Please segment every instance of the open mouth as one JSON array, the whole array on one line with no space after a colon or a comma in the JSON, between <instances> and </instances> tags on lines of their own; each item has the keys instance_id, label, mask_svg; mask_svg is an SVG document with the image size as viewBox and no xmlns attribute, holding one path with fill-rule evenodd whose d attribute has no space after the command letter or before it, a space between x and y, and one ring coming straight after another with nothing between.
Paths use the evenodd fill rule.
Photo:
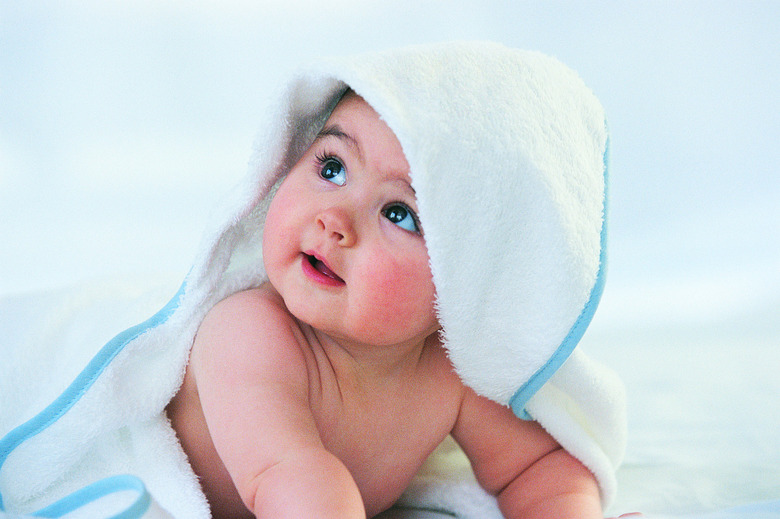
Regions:
<instances>
[{"instance_id":1,"label":"open mouth","mask_svg":"<svg viewBox=\"0 0 780 519\"><path fill-rule=\"evenodd\" d=\"M345 284L344 280L337 275L321 260L312 254L304 253L303 264L304 271L312 278L321 283L333 286L340 286Z\"/></svg>"}]
</instances>

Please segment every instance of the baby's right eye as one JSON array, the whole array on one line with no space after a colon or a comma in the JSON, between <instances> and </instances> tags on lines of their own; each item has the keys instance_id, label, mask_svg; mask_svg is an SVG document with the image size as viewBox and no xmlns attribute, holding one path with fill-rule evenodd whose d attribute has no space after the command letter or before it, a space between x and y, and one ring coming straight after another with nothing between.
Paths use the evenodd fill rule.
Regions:
<instances>
[{"instance_id":1,"label":"baby's right eye","mask_svg":"<svg viewBox=\"0 0 780 519\"><path fill-rule=\"evenodd\" d=\"M320 167L319 175L326 180L342 187L346 182L346 172L344 167L338 159L331 157L319 159Z\"/></svg>"}]
</instances>

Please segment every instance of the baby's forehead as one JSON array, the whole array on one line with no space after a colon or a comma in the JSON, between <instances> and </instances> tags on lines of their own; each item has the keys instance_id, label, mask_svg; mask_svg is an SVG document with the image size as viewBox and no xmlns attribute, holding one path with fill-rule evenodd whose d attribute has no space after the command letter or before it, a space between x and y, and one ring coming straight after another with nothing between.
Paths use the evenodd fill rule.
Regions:
<instances>
[{"instance_id":1,"label":"baby's forehead","mask_svg":"<svg viewBox=\"0 0 780 519\"><path fill-rule=\"evenodd\" d=\"M354 113L362 113L366 115L372 114L379 118L380 116L372 106L361 96L351 89L347 89L341 96L327 120L330 121L344 117L348 117Z\"/></svg>"},{"instance_id":2,"label":"baby's forehead","mask_svg":"<svg viewBox=\"0 0 780 519\"><path fill-rule=\"evenodd\" d=\"M350 157L342 157L357 161L355 165L367 167L391 179L402 179L411 186L410 168L401 144L395 134L378 112L367 101L350 89L340 100L315 138L315 142L320 141L339 143L339 147L348 153Z\"/></svg>"}]
</instances>

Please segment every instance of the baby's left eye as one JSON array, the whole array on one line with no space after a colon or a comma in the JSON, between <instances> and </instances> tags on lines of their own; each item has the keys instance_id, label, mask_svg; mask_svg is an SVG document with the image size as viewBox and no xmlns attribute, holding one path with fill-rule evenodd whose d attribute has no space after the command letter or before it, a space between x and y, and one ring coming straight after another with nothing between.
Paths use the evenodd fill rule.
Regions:
<instances>
[{"instance_id":1,"label":"baby's left eye","mask_svg":"<svg viewBox=\"0 0 780 519\"><path fill-rule=\"evenodd\" d=\"M318 158L318 160L320 167L319 175L326 180L342 187L346 182L346 172L344 167L340 161L335 158L329 157L327 158Z\"/></svg>"},{"instance_id":2,"label":"baby's left eye","mask_svg":"<svg viewBox=\"0 0 780 519\"><path fill-rule=\"evenodd\" d=\"M409 208L402 204L394 203L383 209L382 214L394 224L408 231L419 234L420 232L416 216Z\"/></svg>"}]
</instances>

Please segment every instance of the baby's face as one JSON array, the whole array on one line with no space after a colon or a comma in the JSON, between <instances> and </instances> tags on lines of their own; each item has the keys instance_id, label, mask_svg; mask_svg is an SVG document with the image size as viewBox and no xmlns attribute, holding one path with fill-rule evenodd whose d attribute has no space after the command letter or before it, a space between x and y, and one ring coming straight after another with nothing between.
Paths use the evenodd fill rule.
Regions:
<instances>
[{"instance_id":1,"label":"baby's face","mask_svg":"<svg viewBox=\"0 0 780 519\"><path fill-rule=\"evenodd\" d=\"M365 344L386 345L420 340L438 329L434 308L434 290L425 243L416 213L416 198L410 182L409 167L397 138L371 107L356 94L348 94L338 105L315 141L286 177L269 207L263 238L263 258L270 281L283 298L290 312L302 321L335 337Z\"/></svg>"}]
</instances>

